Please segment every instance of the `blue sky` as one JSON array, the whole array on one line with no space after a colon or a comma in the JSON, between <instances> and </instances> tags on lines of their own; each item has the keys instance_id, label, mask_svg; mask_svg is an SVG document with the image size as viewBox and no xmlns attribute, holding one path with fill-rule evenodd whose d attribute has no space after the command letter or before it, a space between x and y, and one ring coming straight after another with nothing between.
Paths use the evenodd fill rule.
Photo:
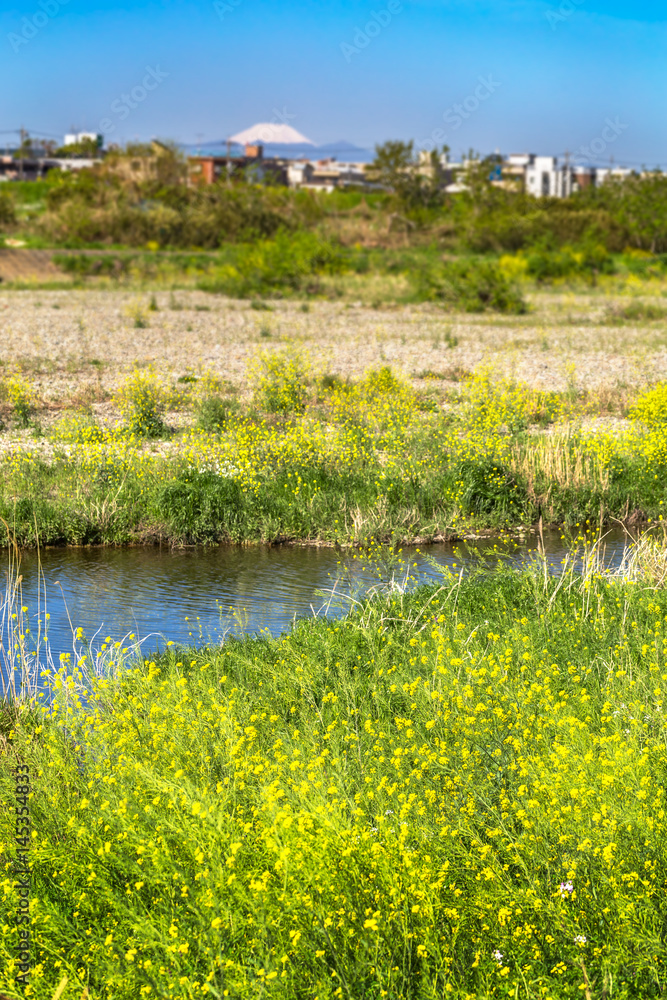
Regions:
<instances>
[{"instance_id":1,"label":"blue sky","mask_svg":"<svg viewBox=\"0 0 667 1000\"><path fill-rule=\"evenodd\" d=\"M187 142L219 139L261 121L284 120L319 144L343 138L366 148L389 138L415 139L420 145L446 141L457 156L463 149L561 153L593 148L596 161L667 166L666 91L667 14L664 3L614 0L389 0L294 0L289 4L276 0L125 0L2 0L0 7L0 131L22 126L59 136L72 127L97 131L103 121L110 141L157 136Z\"/></svg>"}]
</instances>

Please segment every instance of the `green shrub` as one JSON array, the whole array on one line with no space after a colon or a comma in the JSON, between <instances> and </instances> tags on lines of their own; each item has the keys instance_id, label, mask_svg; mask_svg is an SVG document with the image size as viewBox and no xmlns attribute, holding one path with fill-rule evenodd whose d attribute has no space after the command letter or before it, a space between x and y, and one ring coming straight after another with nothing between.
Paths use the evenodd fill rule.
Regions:
<instances>
[{"instance_id":1,"label":"green shrub","mask_svg":"<svg viewBox=\"0 0 667 1000\"><path fill-rule=\"evenodd\" d=\"M118 278L128 274L136 258L129 255L120 256L115 254L67 254L59 253L52 256L53 263L62 271L76 277L97 277L102 276Z\"/></svg>"},{"instance_id":2,"label":"green shrub","mask_svg":"<svg viewBox=\"0 0 667 1000\"><path fill-rule=\"evenodd\" d=\"M152 372L135 371L116 394L116 404L120 410L129 431L141 437L155 438L164 435L166 428L163 419L166 402L166 393Z\"/></svg>"},{"instance_id":3,"label":"green shrub","mask_svg":"<svg viewBox=\"0 0 667 1000\"><path fill-rule=\"evenodd\" d=\"M158 496L156 510L158 519L165 522L171 537L186 543L194 541L201 543L229 540L237 540L240 534L240 523L244 505L244 497L238 484L231 478L208 471L189 470L163 487Z\"/></svg>"},{"instance_id":4,"label":"green shrub","mask_svg":"<svg viewBox=\"0 0 667 1000\"><path fill-rule=\"evenodd\" d=\"M464 461L456 470L461 509L466 515L481 516L494 516L516 524L528 515L526 492L513 475L501 466L488 459Z\"/></svg>"},{"instance_id":5,"label":"green shrub","mask_svg":"<svg viewBox=\"0 0 667 1000\"><path fill-rule=\"evenodd\" d=\"M342 272L346 266L345 257L339 248L309 232L290 234L282 232L274 239L261 241L254 245L245 245L238 248L231 263L220 268L211 275L201 279L197 286L205 291L222 293L239 298L277 297L303 290L314 292L319 288L316 278L323 274L334 274Z\"/></svg>"},{"instance_id":6,"label":"green shrub","mask_svg":"<svg viewBox=\"0 0 667 1000\"><path fill-rule=\"evenodd\" d=\"M570 276L578 272L579 268L578 262L570 250L555 251L536 250L528 254L526 272L530 276L534 278L540 283Z\"/></svg>"},{"instance_id":7,"label":"green shrub","mask_svg":"<svg viewBox=\"0 0 667 1000\"><path fill-rule=\"evenodd\" d=\"M526 312L527 306L519 290L511 283L497 264L487 261L465 259L449 261L437 267L428 268L411 276L416 285L418 298L435 301L451 309L459 309L466 312L482 312L488 310L504 313L519 314Z\"/></svg>"},{"instance_id":8,"label":"green shrub","mask_svg":"<svg viewBox=\"0 0 667 1000\"><path fill-rule=\"evenodd\" d=\"M560 250L536 248L527 255L526 273L541 283L557 279L575 276L583 276L593 280L596 275L614 273L615 267L613 259L604 247L593 243L587 243L579 250L566 247Z\"/></svg>"}]
</instances>

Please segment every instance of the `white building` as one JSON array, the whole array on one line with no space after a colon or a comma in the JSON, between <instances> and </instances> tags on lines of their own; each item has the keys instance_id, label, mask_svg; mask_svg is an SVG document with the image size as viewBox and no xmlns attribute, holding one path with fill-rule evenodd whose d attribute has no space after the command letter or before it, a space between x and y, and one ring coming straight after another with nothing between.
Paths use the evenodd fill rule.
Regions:
<instances>
[{"instance_id":1,"label":"white building","mask_svg":"<svg viewBox=\"0 0 667 1000\"><path fill-rule=\"evenodd\" d=\"M559 167L557 157L549 156L533 156L531 161L525 167L525 176L526 192L536 197L567 197L573 192L573 177L571 168L565 166Z\"/></svg>"},{"instance_id":2,"label":"white building","mask_svg":"<svg viewBox=\"0 0 667 1000\"><path fill-rule=\"evenodd\" d=\"M595 168L595 174L596 184L600 184L610 179L616 179L623 180L630 176L633 172L630 168L610 167L606 167L604 168Z\"/></svg>"},{"instance_id":3,"label":"white building","mask_svg":"<svg viewBox=\"0 0 667 1000\"><path fill-rule=\"evenodd\" d=\"M63 144L64 146L75 145L87 141L92 141L99 147L103 146L104 137L100 134L89 132L78 132L78 133L65 134Z\"/></svg>"}]
</instances>

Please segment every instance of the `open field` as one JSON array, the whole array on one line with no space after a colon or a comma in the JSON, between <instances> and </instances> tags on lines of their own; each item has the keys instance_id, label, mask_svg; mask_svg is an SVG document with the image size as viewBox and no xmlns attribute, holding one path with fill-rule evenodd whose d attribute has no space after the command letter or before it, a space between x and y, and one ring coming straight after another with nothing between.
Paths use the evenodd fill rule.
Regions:
<instances>
[{"instance_id":1,"label":"open field","mask_svg":"<svg viewBox=\"0 0 667 1000\"><path fill-rule=\"evenodd\" d=\"M175 291L71 289L0 292L0 317L3 329L0 359L5 370L19 368L32 375L41 398L51 402L113 390L134 365L151 365L172 378L210 368L244 392L248 390L247 362L261 348L295 346L307 352L321 370L357 379L369 368L388 364L409 380L428 370L450 378L491 361L498 370L537 388L562 391L573 381L582 389L638 387L667 375L667 315L662 320L620 320L613 313L634 302L666 308L660 295L636 296L575 291L533 291L528 298L533 309L527 316L450 315L429 304L375 308L357 303L308 300L306 313L299 301L270 302L268 310L258 310L250 304L191 290ZM135 327L137 309L144 314L145 328ZM149 306L152 295L159 309L151 313Z\"/></svg>"},{"instance_id":2,"label":"open field","mask_svg":"<svg viewBox=\"0 0 667 1000\"><path fill-rule=\"evenodd\" d=\"M665 995L667 954L664 936L667 878L665 712L667 598L664 548L645 539L623 578L603 578L592 560L583 576L550 577L540 563L529 569L443 579L442 586L378 597L342 621L304 620L283 638L238 640L204 650L179 649L95 680L85 705L79 701L83 677L74 664L57 683L54 707L44 714L27 706L0 713L0 793L4 802L15 795L11 765L20 760L30 773L33 975L25 996L51 1000L60 983L62 1000L134 1000L141 996L304 1000L332 998L565 1000L569 998L644 1000ZM17 927L9 922L0 939L0 986L11 1000L19 1000ZM8 868L15 856L8 809L0 814L0 860ZM11 914L19 904L8 876L0 884L3 914Z\"/></svg>"}]
</instances>

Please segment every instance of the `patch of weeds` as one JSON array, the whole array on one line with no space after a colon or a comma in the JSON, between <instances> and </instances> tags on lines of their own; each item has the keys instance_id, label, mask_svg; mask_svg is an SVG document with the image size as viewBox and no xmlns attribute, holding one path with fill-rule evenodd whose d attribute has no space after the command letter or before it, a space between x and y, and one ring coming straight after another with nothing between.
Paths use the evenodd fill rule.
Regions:
<instances>
[{"instance_id":1,"label":"patch of weeds","mask_svg":"<svg viewBox=\"0 0 667 1000\"><path fill-rule=\"evenodd\" d=\"M641 422L652 429L667 427L667 383L663 382L644 392L638 397L630 414L631 418Z\"/></svg>"},{"instance_id":2,"label":"patch of weeds","mask_svg":"<svg viewBox=\"0 0 667 1000\"><path fill-rule=\"evenodd\" d=\"M210 396L202 399L196 404L196 425L198 429L211 433L219 433L223 431L231 415L239 410L239 403L235 400L222 399L218 396Z\"/></svg>"},{"instance_id":3,"label":"patch of weeds","mask_svg":"<svg viewBox=\"0 0 667 1000\"><path fill-rule=\"evenodd\" d=\"M238 532L238 525L244 511L245 501L239 485L232 478L210 471L190 470L165 486L160 493L157 505L160 517L166 520L171 535L182 541L213 542L236 536Z\"/></svg>"},{"instance_id":4,"label":"patch of weeds","mask_svg":"<svg viewBox=\"0 0 667 1000\"><path fill-rule=\"evenodd\" d=\"M567 247L558 250L553 250L538 246L530 252L526 260L526 273L537 280L538 285L555 280L578 276L585 277L594 285L599 274L613 274L615 270L614 260L603 246L588 244L578 251Z\"/></svg>"},{"instance_id":5,"label":"patch of weeds","mask_svg":"<svg viewBox=\"0 0 667 1000\"><path fill-rule=\"evenodd\" d=\"M24 429L31 425L31 418L35 410L36 398L33 390L29 383L18 376L13 376L5 381L3 396L8 399L12 406L12 413L17 425Z\"/></svg>"},{"instance_id":6,"label":"patch of weeds","mask_svg":"<svg viewBox=\"0 0 667 1000\"><path fill-rule=\"evenodd\" d=\"M250 308L257 311L273 311L273 308L267 303L261 300L253 299L250 304Z\"/></svg>"},{"instance_id":7,"label":"patch of weeds","mask_svg":"<svg viewBox=\"0 0 667 1000\"><path fill-rule=\"evenodd\" d=\"M200 312L207 312L211 310L211 307L207 305L195 305L195 311Z\"/></svg>"},{"instance_id":8,"label":"patch of weeds","mask_svg":"<svg viewBox=\"0 0 667 1000\"><path fill-rule=\"evenodd\" d=\"M173 311L182 311L184 308L183 304L177 301L174 296L173 291L170 295L169 304L169 309Z\"/></svg>"},{"instance_id":9,"label":"patch of weeds","mask_svg":"<svg viewBox=\"0 0 667 1000\"><path fill-rule=\"evenodd\" d=\"M135 371L127 380L116 395L116 402L125 420L128 431L141 437L154 438L164 435L167 429L163 419L165 404L165 392L152 372Z\"/></svg>"},{"instance_id":10,"label":"patch of weeds","mask_svg":"<svg viewBox=\"0 0 667 1000\"><path fill-rule=\"evenodd\" d=\"M450 349L454 349L458 345L459 341L457 336L453 335L451 328L447 328L445 332L444 339L445 345Z\"/></svg>"},{"instance_id":11,"label":"patch of weeds","mask_svg":"<svg viewBox=\"0 0 667 1000\"><path fill-rule=\"evenodd\" d=\"M307 385L309 374L309 367L303 358L293 353L275 353L259 358L254 365L253 377L255 392L255 401L267 411L272 413L301 412L305 409L308 394Z\"/></svg>"},{"instance_id":12,"label":"patch of weeds","mask_svg":"<svg viewBox=\"0 0 667 1000\"><path fill-rule=\"evenodd\" d=\"M649 321L664 320L667 316L667 308L655 304L636 301L620 308L616 307L609 309L602 321L604 323L618 323L638 321Z\"/></svg>"},{"instance_id":13,"label":"patch of weeds","mask_svg":"<svg viewBox=\"0 0 667 1000\"><path fill-rule=\"evenodd\" d=\"M153 293L150 299L148 307L148 310L152 312L157 312L159 308L156 297Z\"/></svg>"},{"instance_id":14,"label":"patch of weeds","mask_svg":"<svg viewBox=\"0 0 667 1000\"><path fill-rule=\"evenodd\" d=\"M509 472L491 461L482 459L463 462L457 470L457 475L461 508L469 515L493 515L516 522L525 516L527 503L526 491Z\"/></svg>"},{"instance_id":15,"label":"patch of weeds","mask_svg":"<svg viewBox=\"0 0 667 1000\"><path fill-rule=\"evenodd\" d=\"M264 325L260 328L259 335L262 338L272 338L272 333L269 327Z\"/></svg>"},{"instance_id":16,"label":"patch of weeds","mask_svg":"<svg viewBox=\"0 0 667 1000\"><path fill-rule=\"evenodd\" d=\"M249 244L239 244L234 248L230 261L199 281L198 287L205 291L225 294L233 297L259 300L269 297L282 297L302 290L309 294L319 293L320 287L317 277L324 274L335 275L347 269L347 258L342 248L309 232L280 232L272 239L267 239Z\"/></svg>"},{"instance_id":17,"label":"patch of weeds","mask_svg":"<svg viewBox=\"0 0 667 1000\"><path fill-rule=\"evenodd\" d=\"M306 313L310 312L310 304L306 302L303 302L300 307L300 311Z\"/></svg>"},{"instance_id":18,"label":"patch of weeds","mask_svg":"<svg viewBox=\"0 0 667 1000\"><path fill-rule=\"evenodd\" d=\"M336 373L326 373L320 377L320 387L325 390L330 390L335 389L345 384L341 378Z\"/></svg>"},{"instance_id":19,"label":"patch of weeds","mask_svg":"<svg viewBox=\"0 0 667 1000\"><path fill-rule=\"evenodd\" d=\"M430 380L438 380L458 382L467 380L471 374L469 370L460 365L456 365L449 368L442 370L425 369L414 373L413 377L417 379Z\"/></svg>"},{"instance_id":20,"label":"patch of weeds","mask_svg":"<svg viewBox=\"0 0 667 1000\"><path fill-rule=\"evenodd\" d=\"M128 316L131 320L132 324L135 329L143 329L149 326L147 313L143 306L138 302L133 302L127 307L126 312Z\"/></svg>"},{"instance_id":21,"label":"patch of weeds","mask_svg":"<svg viewBox=\"0 0 667 1000\"><path fill-rule=\"evenodd\" d=\"M55 309L60 309L61 307L59 303L53 303L52 302L51 307Z\"/></svg>"},{"instance_id":22,"label":"patch of weeds","mask_svg":"<svg viewBox=\"0 0 667 1000\"><path fill-rule=\"evenodd\" d=\"M194 384L198 381L197 377L191 374L187 374L180 376L176 381L181 384Z\"/></svg>"}]
</instances>

